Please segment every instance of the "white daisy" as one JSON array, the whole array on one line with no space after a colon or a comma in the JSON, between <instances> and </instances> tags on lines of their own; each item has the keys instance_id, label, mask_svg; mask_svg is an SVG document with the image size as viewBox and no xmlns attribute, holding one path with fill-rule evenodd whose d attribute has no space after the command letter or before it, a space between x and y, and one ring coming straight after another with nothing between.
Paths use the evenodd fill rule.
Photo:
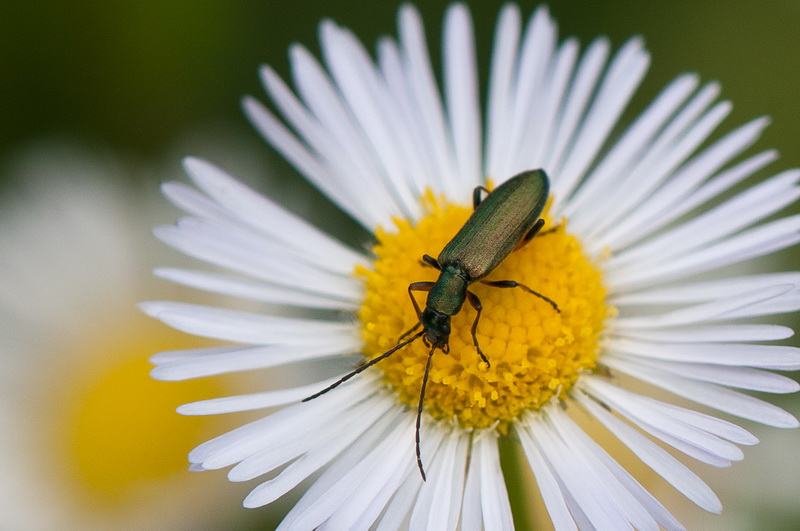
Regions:
<instances>
[{"instance_id":1,"label":"white daisy","mask_svg":"<svg viewBox=\"0 0 800 531\"><path fill-rule=\"evenodd\" d=\"M301 402L339 377L278 391L186 404L179 411L191 415L280 407L276 412L197 447L189 456L195 470L228 468L232 482L268 476L244 501L249 508L270 504L308 478L316 478L281 526L286 529L397 528L512 528L513 522L497 448L501 436L520 441L555 528L680 528L680 523L575 422L573 412L588 413L676 489L705 510L719 513L722 504L704 482L652 439L719 468L743 458L739 445L756 444L754 435L727 421L655 398L654 387L728 414L787 429L799 425L791 414L738 390L784 393L797 391L796 382L768 371L800 369L800 354L796 348L770 344L793 335L789 327L746 323L749 318L795 311L800 307L800 273L740 274L731 267L800 242L800 216L762 222L799 198L797 169L780 173L729 198L729 190L777 158L772 150L741 158L768 122L759 118L704 146L731 106L716 101L720 88L691 74L679 75L613 143L611 133L648 67L649 57L636 37L611 56L609 41L598 38L582 54L574 38L558 43L556 26L545 8L538 9L523 30L519 8L507 5L499 16L491 66L486 121L482 123L470 15L462 4L448 9L444 25L443 94L438 91L418 13L407 5L399 11L399 40L381 39L375 63L353 34L327 20L320 27L324 67L298 44L290 52L295 93L267 66L262 71L263 84L283 121L251 97L244 101L246 113L268 142L341 208L376 236L367 251L352 250L204 161L187 159L185 169L202 192L175 182L164 186L165 195L190 214L175 226L156 229L159 238L183 252L236 274L162 268L157 274L183 284L269 304L271 309L256 314L174 302L145 302L146 312L183 331L233 342L233 346L162 353L154 357L156 379L177 380L319 360L348 360L341 373L389 350L419 319L407 295L409 283L436 280L438 272L419 262L424 253L436 256L470 215L473 187L503 182L519 172L541 168L550 176L551 194L544 216L551 230L510 255L487 278L519 281L555 301L560 311L524 290L471 285L484 306L476 336L491 366L480 361L470 332L476 313L468 304L453 319L448 353L434 352L422 417L421 451L428 482L421 479L414 457L414 423L429 350L419 339L317 399ZM313 317L281 316L282 306L314 310Z\"/></svg>"}]
</instances>

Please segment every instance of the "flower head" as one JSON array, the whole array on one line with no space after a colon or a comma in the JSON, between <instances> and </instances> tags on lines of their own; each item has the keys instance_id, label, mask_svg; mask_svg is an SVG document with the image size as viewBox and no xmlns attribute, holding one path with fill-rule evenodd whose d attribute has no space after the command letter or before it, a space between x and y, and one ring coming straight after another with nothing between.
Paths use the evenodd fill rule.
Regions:
<instances>
[{"instance_id":1,"label":"flower head","mask_svg":"<svg viewBox=\"0 0 800 531\"><path fill-rule=\"evenodd\" d=\"M703 145L731 108L727 102L715 103L720 88L689 74L678 76L614 142L610 135L650 62L639 38L630 40L612 58L608 41L597 39L581 54L576 40L558 43L556 27L545 9L537 10L523 32L519 8L509 5L500 13L493 52L485 124L481 119L471 21L464 5L453 5L444 20L443 93L437 87L418 14L411 6L400 8L398 40L381 39L375 63L353 35L328 20L320 25L324 68L300 45L291 49L294 92L267 66L262 71L263 84L283 120L252 98L244 100L245 111L268 142L335 203L376 236L364 253L349 248L205 162L188 158L185 169L203 193L182 184L168 183L164 193L191 215L176 226L159 228L156 235L181 251L237 274L165 269L158 273L179 283L264 303L264 312L247 312L168 302L145 303L144 310L183 331L233 342L230 346L155 355L154 377L173 380L325 360L381 360L358 374L339 364L341 375L283 390L186 404L180 412L200 415L280 406L280 410L197 447L189 456L195 470L233 467L228 478L237 482L272 474L244 500L250 508L269 504L318 471L322 472L286 518L284 528L366 528L380 520L379 528L407 521L412 528L511 528L511 512L498 455L498 439L505 436L520 442L555 527L676 528L681 525L577 423L573 411L588 413L680 492L707 511L720 512L720 502L702 480L643 433L703 462L724 467L743 457L738 445L754 444L758 439L733 423L655 398L642 382L725 413L782 428L799 425L789 413L739 391L796 392L796 382L768 371L800 369L800 353L793 347L766 344L792 335L787 327L747 323L747 318L796 311L800 306L799 273L736 274L730 267L800 242L800 217L763 221L800 198L797 170L780 173L730 198L723 195L777 157L771 150L741 159L767 123L761 118ZM546 206L534 208L517 175L542 168L550 187ZM414 471L415 418L427 483ZM535 233L540 215L546 225Z\"/></svg>"}]
</instances>

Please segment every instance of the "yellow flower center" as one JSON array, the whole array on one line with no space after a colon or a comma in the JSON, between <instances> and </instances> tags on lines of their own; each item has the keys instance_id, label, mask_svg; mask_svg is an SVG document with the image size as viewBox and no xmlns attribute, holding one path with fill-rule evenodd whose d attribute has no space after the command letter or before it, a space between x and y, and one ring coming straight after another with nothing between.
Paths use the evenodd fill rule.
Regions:
<instances>
[{"instance_id":1,"label":"yellow flower center","mask_svg":"<svg viewBox=\"0 0 800 531\"><path fill-rule=\"evenodd\" d=\"M477 330L477 339L490 364L482 362L474 346L471 331L477 313L467 300L458 314L452 317L448 355L438 350L434 353L424 403L425 411L437 419L455 419L463 428L484 428L496 425L502 433L525 410L537 410L553 398L565 396L580 374L594 370L599 351L598 341L610 309L605 304L605 291L599 269L583 252L579 241L568 233L565 219L554 224L546 217L545 229L525 246L512 252L485 280L515 280L553 300L561 311L521 288L501 288L475 283L468 288L480 299L483 308ZM466 221L473 209L450 204L428 192L423 199L428 213L416 226L405 220L395 220L396 231L378 230L373 269L358 267L355 273L365 281L366 295L359 313L365 355L372 359L392 348L400 336L419 321L407 292L408 285L414 282L436 280L439 272L419 261L425 252L435 257ZM396 392L402 402L416 408L429 349L420 338L379 363L386 381ZM425 307L425 293L414 292L421 308Z\"/></svg>"}]
</instances>

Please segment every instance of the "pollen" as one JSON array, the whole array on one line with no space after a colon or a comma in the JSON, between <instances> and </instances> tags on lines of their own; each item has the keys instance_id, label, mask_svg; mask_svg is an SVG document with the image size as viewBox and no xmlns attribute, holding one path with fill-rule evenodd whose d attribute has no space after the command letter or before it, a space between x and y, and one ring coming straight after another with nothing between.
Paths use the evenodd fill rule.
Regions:
<instances>
[{"instance_id":1,"label":"pollen","mask_svg":"<svg viewBox=\"0 0 800 531\"><path fill-rule=\"evenodd\" d=\"M606 293L599 268L583 253L579 240L569 232L566 220L551 221L545 214L545 228L527 244L511 253L485 280L515 280L556 302L559 312L544 300L520 288L497 288L477 282L468 287L480 300L483 308L477 329L478 343L489 361L489 367L478 355L470 332L477 312L467 301L452 319L449 352L434 351L423 411L439 420L455 420L463 429L496 426L502 432L525 411L536 411L552 400L565 397L580 375L595 370L603 326L611 311L605 302ZM429 192L422 198L427 214L415 224L397 218L391 230L377 230L372 268L360 267L354 273L365 282L366 294L359 313L365 355L372 360L397 344L400 337L420 321L408 294L409 283L437 280L439 271L421 262L423 253L436 257L473 212L471 208L453 205ZM400 401L416 409L429 349L420 338L377 364L383 372L385 381L396 393ZM421 309L425 308L426 292L412 291Z\"/></svg>"}]
</instances>

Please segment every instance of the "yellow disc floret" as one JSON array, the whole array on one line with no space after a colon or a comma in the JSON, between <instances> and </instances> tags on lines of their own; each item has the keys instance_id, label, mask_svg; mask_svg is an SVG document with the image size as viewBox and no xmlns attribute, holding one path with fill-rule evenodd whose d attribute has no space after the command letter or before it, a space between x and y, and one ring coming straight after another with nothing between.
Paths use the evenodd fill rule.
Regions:
<instances>
[{"instance_id":1,"label":"yellow disc floret","mask_svg":"<svg viewBox=\"0 0 800 531\"><path fill-rule=\"evenodd\" d=\"M425 411L437 419L455 419L464 428L485 428L496 424L502 431L525 410L537 410L550 400L568 392L580 374L594 369L599 351L598 341L609 310L605 303L605 293L599 269L585 255L578 240L568 233L565 219L555 225L546 217L545 231L511 254L485 280L515 280L555 301L560 312L542 299L519 288L498 288L476 283L469 288L481 301L483 308L477 330L477 339L490 364L482 362L473 343L471 331L476 312L468 303L452 318L449 355L439 351L434 352L425 399ZM411 282L436 280L439 272L419 260L426 253L435 257L470 216L472 208L448 204L429 193L423 198L429 213L415 225L405 220L395 220L396 231L377 230L376 258L372 269L358 267L356 274L364 279L367 290L359 315L366 356L373 358L392 348L402 334L419 321L406 289ZM384 372L385 380L397 393L402 402L417 407L422 377L430 349L419 339L376 365ZM414 292L421 308L425 307L425 292Z\"/></svg>"}]
</instances>

